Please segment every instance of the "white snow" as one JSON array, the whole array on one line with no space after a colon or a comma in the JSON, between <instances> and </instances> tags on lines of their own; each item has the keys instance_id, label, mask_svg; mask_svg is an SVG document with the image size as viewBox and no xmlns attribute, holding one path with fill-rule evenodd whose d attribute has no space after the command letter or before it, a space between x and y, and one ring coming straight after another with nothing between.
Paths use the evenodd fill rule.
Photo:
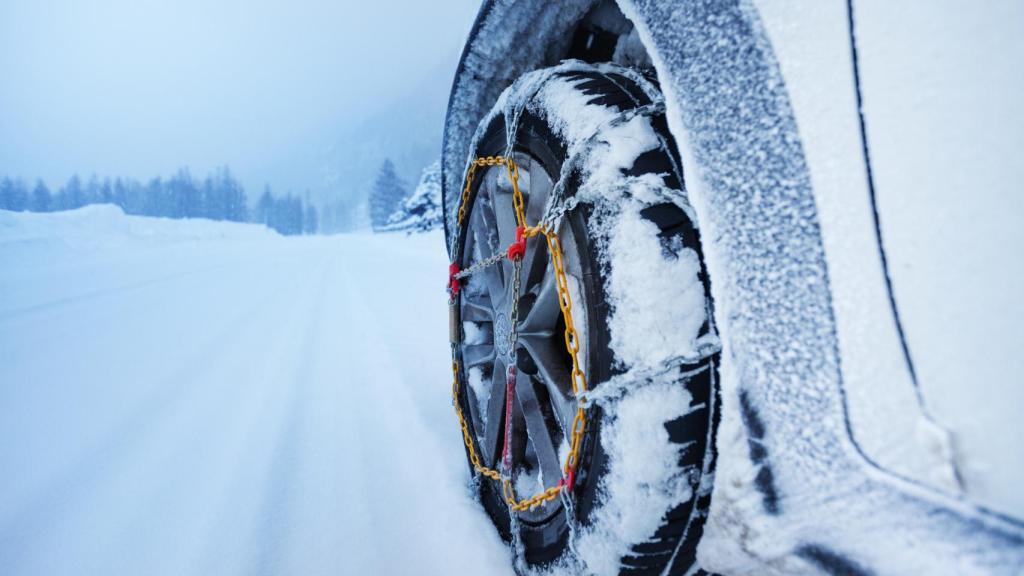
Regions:
<instances>
[{"instance_id":1,"label":"white snow","mask_svg":"<svg viewBox=\"0 0 1024 576\"><path fill-rule=\"evenodd\" d=\"M690 499L692 495L688 476L684 470L663 464L678 461L682 448L670 442L665 424L688 411L691 399L685 388L676 383L641 386L617 403L611 417L603 422L602 444L613 464L601 483L605 495L604 504L597 510L591 527L583 531L576 544L576 549L589 574L614 575L619 573L619 559L628 554L632 545L650 539L659 527L665 512Z\"/></svg>"},{"instance_id":2,"label":"white snow","mask_svg":"<svg viewBox=\"0 0 1024 576\"><path fill-rule=\"evenodd\" d=\"M54 214L0 214L0 573L7 574L510 574L511 557L467 488L468 471L451 405L443 284L446 260L441 234L284 238L258 226L127 217L111 206Z\"/></svg>"},{"instance_id":3,"label":"white snow","mask_svg":"<svg viewBox=\"0 0 1024 576\"><path fill-rule=\"evenodd\" d=\"M528 106L535 109L549 121L555 133L562 137L565 142L575 145L583 144L604 125L611 121L618 114L614 109L603 106L587 105L590 98L575 87L585 81L568 81L560 77L551 78L552 68L529 74L516 84L530 85L532 79L543 84ZM531 95L531 90L522 86L516 86L511 89L513 94L519 91L526 95ZM570 69L564 66L557 69Z\"/></svg>"},{"instance_id":4,"label":"white snow","mask_svg":"<svg viewBox=\"0 0 1024 576\"><path fill-rule=\"evenodd\" d=\"M587 186L594 193L598 191L607 192L606 186L613 182L622 180L621 171L631 168L640 154L659 147L659 140L647 117L638 116L617 126L605 126L601 132L598 144L589 156L585 171L592 176ZM616 145L610 146L611 141Z\"/></svg>"},{"instance_id":5,"label":"white snow","mask_svg":"<svg viewBox=\"0 0 1024 576\"><path fill-rule=\"evenodd\" d=\"M663 256L657 228L651 221L642 218L637 210L624 209L610 234L609 255L611 271L609 287L613 312L608 322L612 336L610 345L618 360L635 369L655 369L675 357L681 356L694 360L698 359L697 336L706 318L704 289L699 279L700 263L695 251L683 248L674 257ZM651 305L661 301L669 305Z\"/></svg>"}]
</instances>

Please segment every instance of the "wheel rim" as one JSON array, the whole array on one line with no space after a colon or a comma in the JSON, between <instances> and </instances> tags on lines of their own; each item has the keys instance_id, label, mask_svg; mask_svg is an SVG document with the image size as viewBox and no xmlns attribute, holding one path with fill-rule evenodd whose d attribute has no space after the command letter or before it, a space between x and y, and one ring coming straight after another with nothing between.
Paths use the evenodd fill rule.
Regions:
<instances>
[{"instance_id":1,"label":"wheel rim","mask_svg":"<svg viewBox=\"0 0 1024 576\"><path fill-rule=\"evenodd\" d=\"M555 277L551 268L546 244L541 237L528 240L522 268L520 293L514 296L512 284L513 265L506 259L469 277L461 297L461 315L465 337L461 349L469 403L469 415L486 465L496 468L501 457L506 397L505 374L509 363L517 363L511 447L514 466L513 477L518 497L527 497L559 482L568 445L566 441L576 407L569 377L573 363L565 348L564 331ZM515 239L516 224L512 200L512 190L503 166L497 166L483 174L468 219L462 264L463 268L503 250ZM519 183L524 197L527 225L535 225L543 216L553 185L552 178L541 164L526 154L514 155L519 168ZM559 232L565 266L573 299L573 316L578 326L587 326L585 293L579 289L580 267L579 251L569 226L563 225ZM516 351L509 347L511 302L517 296L520 308ZM518 515L524 520L542 520L556 512L560 504L556 501ZM588 358L586 337L581 339L580 359Z\"/></svg>"}]
</instances>

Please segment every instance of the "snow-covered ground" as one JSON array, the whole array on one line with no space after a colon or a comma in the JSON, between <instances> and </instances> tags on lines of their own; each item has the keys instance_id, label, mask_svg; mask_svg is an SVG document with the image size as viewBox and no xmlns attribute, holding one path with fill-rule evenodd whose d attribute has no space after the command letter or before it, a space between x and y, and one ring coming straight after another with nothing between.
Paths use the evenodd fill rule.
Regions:
<instances>
[{"instance_id":1,"label":"snow-covered ground","mask_svg":"<svg viewBox=\"0 0 1024 576\"><path fill-rule=\"evenodd\" d=\"M510 555L467 489L468 473L451 410L443 282L447 263L441 234L286 238L252 225L126 217L114 207L98 206L58 214L0 213L0 574L400 574L509 573Z\"/></svg>"}]
</instances>

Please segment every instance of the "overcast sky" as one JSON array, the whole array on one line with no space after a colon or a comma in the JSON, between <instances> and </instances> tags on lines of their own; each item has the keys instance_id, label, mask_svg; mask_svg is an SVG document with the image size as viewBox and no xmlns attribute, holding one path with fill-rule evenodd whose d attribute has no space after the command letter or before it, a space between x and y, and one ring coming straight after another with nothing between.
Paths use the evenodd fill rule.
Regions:
<instances>
[{"instance_id":1,"label":"overcast sky","mask_svg":"<svg viewBox=\"0 0 1024 576\"><path fill-rule=\"evenodd\" d=\"M479 0L404 1L255 0L1 0L0 5L0 174L32 179L42 176L52 187L61 184L73 173L123 175L142 178L168 174L187 164L197 175L227 163L252 192L266 181L277 189L309 187L294 166L321 153L333 132L355 124L364 112L371 114L410 97L424 84L447 93L459 52L479 6Z\"/></svg>"}]
</instances>

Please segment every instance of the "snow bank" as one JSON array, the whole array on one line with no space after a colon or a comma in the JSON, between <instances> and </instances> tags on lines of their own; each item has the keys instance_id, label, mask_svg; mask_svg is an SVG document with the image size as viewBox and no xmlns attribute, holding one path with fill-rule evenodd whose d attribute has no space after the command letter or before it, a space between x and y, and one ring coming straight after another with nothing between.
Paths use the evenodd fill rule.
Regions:
<instances>
[{"instance_id":1,"label":"snow bank","mask_svg":"<svg viewBox=\"0 0 1024 576\"><path fill-rule=\"evenodd\" d=\"M197 219L174 219L128 216L115 204L91 205L73 210L49 213L24 212L20 213L0 210L0 247L22 243L53 244L58 243L74 249L84 249L128 243L182 241L205 241L216 239L250 240L277 234L262 225Z\"/></svg>"}]
</instances>

